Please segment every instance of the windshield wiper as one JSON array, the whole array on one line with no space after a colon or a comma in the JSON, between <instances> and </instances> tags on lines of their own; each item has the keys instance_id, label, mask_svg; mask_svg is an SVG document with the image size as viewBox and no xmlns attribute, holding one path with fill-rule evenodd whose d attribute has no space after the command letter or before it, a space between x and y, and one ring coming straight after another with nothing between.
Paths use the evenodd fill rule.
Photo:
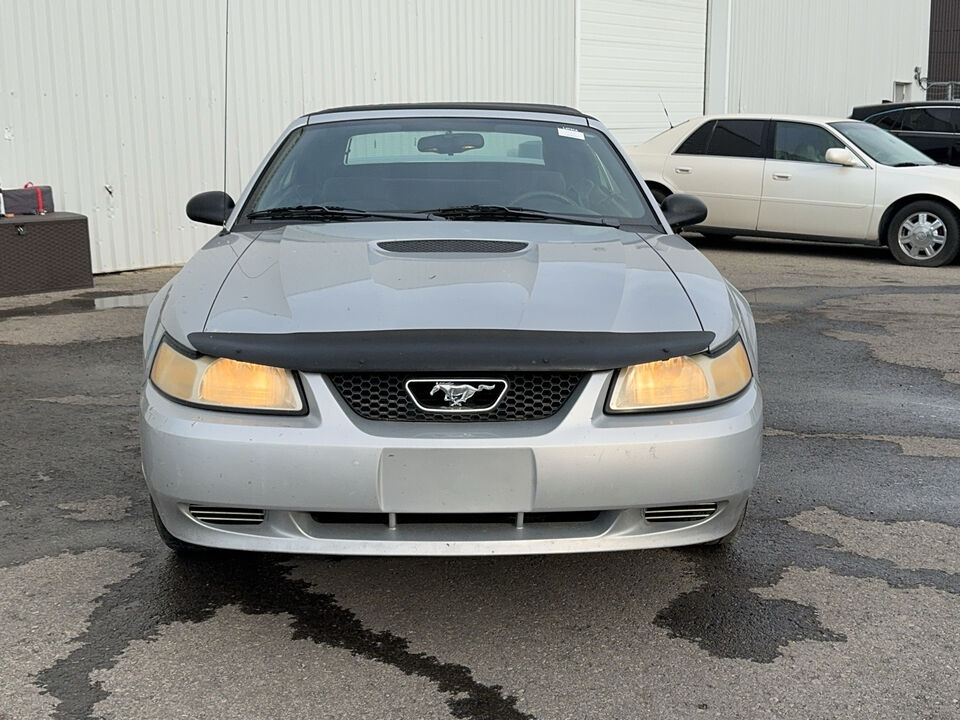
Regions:
<instances>
[{"instance_id":1,"label":"windshield wiper","mask_svg":"<svg viewBox=\"0 0 960 720\"><path fill-rule=\"evenodd\" d=\"M909 161L905 161L907 162L902 162L894 164L893 167L917 167L922 165L926 165L926 163L920 163Z\"/></svg>"},{"instance_id":2,"label":"windshield wiper","mask_svg":"<svg viewBox=\"0 0 960 720\"><path fill-rule=\"evenodd\" d=\"M549 212L526 208L497 205L478 205L470 205L452 206L422 211L426 214L452 220L549 220L574 224L601 225L616 227L620 226L619 220L597 216L588 216Z\"/></svg>"},{"instance_id":3,"label":"windshield wiper","mask_svg":"<svg viewBox=\"0 0 960 720\"><path fill-rule=\"evenodd\" d=\"M372 211L329 205L300 205L270 208L247 213L246 218L250 220L259 219L295 219L318 220L348 220L370 218L381 218L403 220L433 220L429 213L380 211Z\"/></svg>"}]
</instances>

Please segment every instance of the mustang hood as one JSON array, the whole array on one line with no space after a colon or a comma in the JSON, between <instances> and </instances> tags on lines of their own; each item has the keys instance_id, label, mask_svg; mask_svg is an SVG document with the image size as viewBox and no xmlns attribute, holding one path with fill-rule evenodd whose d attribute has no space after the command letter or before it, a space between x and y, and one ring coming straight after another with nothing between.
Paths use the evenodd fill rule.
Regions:
<instances>
[{"instance_id":1,"label":"mustang hood","mask_svg":"<svg viewBox=\"0 0 960 720\"><path fill-rule=\"evenodd\" d=\"M298 225L262 233L246 249L227 276L212 305L203 331L210 333L283 334L398 330L477 329L626 333L693 332L703 329L686 291L661 256L636 234L605 227L542 223L405 221Z\"/></svg>"}]
</instances>

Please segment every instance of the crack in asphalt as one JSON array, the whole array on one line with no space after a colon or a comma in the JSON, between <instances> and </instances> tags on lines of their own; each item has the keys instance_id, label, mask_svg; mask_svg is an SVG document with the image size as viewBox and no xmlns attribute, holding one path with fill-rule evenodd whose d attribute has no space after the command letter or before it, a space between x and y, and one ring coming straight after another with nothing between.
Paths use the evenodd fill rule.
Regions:
<instances>
[{"instance_id":1,"label":"crack in asphalt","mask_svg":"<svg viewBox=\"0 0 960 720\"><path fill-rule=\"evenodd\" d=\"M201 622L211 618L219 607L235 605L249 615L293 615L292 639L309 639L326 646L347 650L361 657L389 665L407 675L422 677L434 683L439 691L449 696L446 701L452 715L466 720L534 720L534 716L519 711L516 697L504 695L500 685L484 685L473 678L472 671L463 665L442 662L433 656L411 651L406 640L388 631L376 632L365 628L353 612L339 605L332 595L314 593L306 581L290 579L291 568L281 564L285 557L238 553L210 553L188 558L169 556L140 561L138 573L109 587L92 614L87 630L76 639L78 647L37 675L36 685L59 700L53 717L62 720L79 720L94 717L94 706L109 695L100 681L91 682L91 672L115 667L126 647L134 640L155 640L163 626L176 622Z\"/></svg>"}]
</instances>

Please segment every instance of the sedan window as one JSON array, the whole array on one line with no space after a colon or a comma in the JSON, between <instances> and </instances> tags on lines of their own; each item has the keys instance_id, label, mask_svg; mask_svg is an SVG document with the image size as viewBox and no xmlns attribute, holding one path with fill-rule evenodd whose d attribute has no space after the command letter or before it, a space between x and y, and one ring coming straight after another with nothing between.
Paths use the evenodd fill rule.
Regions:
<instances>
[{"instance_id":1,"label":"sedan window","mask_svg":"<svg viewBox=\"0 0 960 720\"><path fill-rule=\"evenodd\" d=\"M775 127L774 150L774 159L793 161L826 163L825 155L827 150L833 148L841 148L845 145L839 139L823 128L805 123L789 122L776 122Z\"/></svg>"},{"instance_id":2,"label":"sedan window","mask_svg":"<svg viewBox=\"0 0 960 720\"><path fill-rule=\"evenodd\" d=\"M677 154L701 155L706 153L708 144L716 123L712 121L703 124L683 141L676 151Z\"/></svg>"},{"instance_id":3,"label":"sedan window","mask_svg":"<svg viewBox=\"0 0 960 720\"><path fill-rule=\"evenodd\" d=\"M830 122L831 126L874 160L883 164L893 166L904 166L931 165L936 164L934 160L898 138L874 125L857 121Z\"/></svg>"},{"instance_id":4,"label":"sedan window","mask_svg":"<svg viewBox=\"0 0 960 720\"><path fill-rule=\"evenodd\" d=\"M762 142L765 120L718 120L709 144L707 154L720 156L735 157L758 158L762 157Z\"/></svg>"}]
</instances>

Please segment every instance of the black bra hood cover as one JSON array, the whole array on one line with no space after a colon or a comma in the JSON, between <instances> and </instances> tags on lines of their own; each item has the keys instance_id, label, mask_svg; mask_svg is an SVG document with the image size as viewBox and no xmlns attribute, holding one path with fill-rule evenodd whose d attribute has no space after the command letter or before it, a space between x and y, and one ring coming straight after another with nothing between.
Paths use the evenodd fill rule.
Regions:
<instances>
[{"instance_id":1,"label":"black bra hood cover","mask_svg":"<svg viewBox=\"0 0 960 720\"><path fill-rule=\"evenodd\" d=\"M272 334L199 332L189 334L189 342L200 354L309 372L407 372L544 371L600 371L707 351L715 333L703 331L634 333L545 331L481 329L432 329Z\"/></svg>"}]
</instances>

